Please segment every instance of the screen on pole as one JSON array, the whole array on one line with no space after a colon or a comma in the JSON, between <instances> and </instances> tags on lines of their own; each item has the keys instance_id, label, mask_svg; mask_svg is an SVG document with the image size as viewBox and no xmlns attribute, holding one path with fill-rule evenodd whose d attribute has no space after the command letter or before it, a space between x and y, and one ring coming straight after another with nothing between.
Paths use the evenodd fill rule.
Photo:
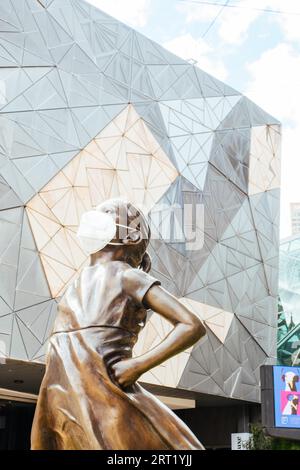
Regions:
<instances>
[{"instance_id":1,"label":"screen on pole","mask_svg":"<svg viewBox=\"0 0 300 470\"><path fill-rule=\"evenodd\" d=\"M296 428L300 428L300 383L299 379L300 375L300 367L278 366L274 366L273 370L274 388L275 423L275 427Z\"/></svg>"}]
</instances>

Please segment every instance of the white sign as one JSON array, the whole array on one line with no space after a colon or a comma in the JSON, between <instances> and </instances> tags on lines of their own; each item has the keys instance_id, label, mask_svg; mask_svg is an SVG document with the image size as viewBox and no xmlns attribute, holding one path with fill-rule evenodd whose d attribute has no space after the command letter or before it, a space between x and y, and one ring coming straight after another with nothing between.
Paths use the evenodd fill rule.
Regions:
<instances>
[{"instance_id":1,"label":"white sign","mask_svg":"<svg viewBox=\"0 0 300 470\"><path fill-rule=\"evenodd\" d=\"M248 448L249 442L252 436L252 434L250 433L233 433L235 434L231 434L231 450L248 450Z\"/></svg>"}]
</instances>

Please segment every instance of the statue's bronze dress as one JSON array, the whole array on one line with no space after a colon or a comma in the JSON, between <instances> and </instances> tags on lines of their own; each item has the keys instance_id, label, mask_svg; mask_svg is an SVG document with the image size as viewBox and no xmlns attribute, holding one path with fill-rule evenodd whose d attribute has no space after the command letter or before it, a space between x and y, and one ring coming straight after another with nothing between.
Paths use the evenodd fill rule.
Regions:
<instances>
[{"instance_id":1,"label":"statue's bronze dress","mask_svg":"<svg viewBox=\"0 0 300 470\"><path fill-rule=\"evenodd\" d=\"M67 290L59 305L59 310L50 341L44 378L42 382L33 424L31 437L32 449L104 449L108 450L163 449L203 449L202 445L188 428L174 413L137 383L125 389L116 384L110 374L111 365L123 359L130 358L140 330L145 324L146 310L142 303L144 295L151 286L160 283L149 275L122 262L114 261L99 265L84 268L79 278Z\"/></svg>"}]
</instances>

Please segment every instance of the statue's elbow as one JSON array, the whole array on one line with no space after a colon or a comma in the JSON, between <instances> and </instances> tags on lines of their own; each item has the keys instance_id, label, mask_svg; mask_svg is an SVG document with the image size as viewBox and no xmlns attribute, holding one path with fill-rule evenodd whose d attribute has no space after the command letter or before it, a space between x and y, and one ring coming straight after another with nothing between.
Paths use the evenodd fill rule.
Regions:
<instances>
[{"instance_id":1,"label":"statue's elbow","mask_svg":"<svg viewBox=\"0 0 300 470\"><path fill-rule=\"evenodd\" d=\"M192 324L192 331L194 342L196 342L200 340L206 333L206 329L203 323L196 317L194 317Z\"/></svg>"}]
</instances>

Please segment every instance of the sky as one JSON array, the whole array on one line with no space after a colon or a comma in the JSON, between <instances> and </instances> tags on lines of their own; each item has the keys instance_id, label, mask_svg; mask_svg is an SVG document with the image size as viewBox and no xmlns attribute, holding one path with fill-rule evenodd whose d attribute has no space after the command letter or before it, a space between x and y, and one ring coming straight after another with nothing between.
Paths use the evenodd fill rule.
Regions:
<instances>
[{"instance_id":1,"label":"sky","mask_svg":"<svg viewBox=\"0 0 300 470\"><path fill-rule=\"evenodd\" d=\"M196 60L199 67L246 95L265 110L282 122L281 207L281 239L291 235L290 202L300 202L300 152L298 148L300 137L300 0L228 0L208 0L204 2L181 0L86 0L90 3L134 28L183 58ZM262 9L273 10L263 13ZM228 7L222 7L227 1Z\"/></svg>"}]
</instances>

